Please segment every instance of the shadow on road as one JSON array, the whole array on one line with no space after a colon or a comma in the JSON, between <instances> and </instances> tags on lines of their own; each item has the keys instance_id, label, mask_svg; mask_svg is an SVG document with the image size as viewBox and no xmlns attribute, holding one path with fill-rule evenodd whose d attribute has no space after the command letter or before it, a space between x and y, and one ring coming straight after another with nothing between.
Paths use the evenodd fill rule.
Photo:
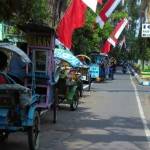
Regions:
<instances>
[{"instance_id":1,"label":"shadow on road","mask_svg":"<svg viewBox=\"0 0 150 150\"><path fill-rule=\"evenodd\" d=\"M51 148L50 150L53 150L61 148L61 150L69 150L71 149L65 144L63 143L68 143L80 140L81 141L85 141L93 144L100 143L108 143L120 141L125 142L131 142L141 149L141 144L138 142L147 142L147 140L145 136L140 134L139 130L143 130L143 126L140 118L132 118L115 116L107 119L103 119L99 118L100 116L95 115L87 108L80 107L77 111L69 111L64 109L59 111L57 124L52 124L50 120L51 120L51 114L50 112L48 113L42 118L41 123L42 130L41 131L41 137L40 146L41 146L40 150L45 150ZM1 145L2 150L15 150L23 150L27 149L27 142L26 135L22 135L24 136L23 140L19 140L23 137L19 135L12 135L12 137L5 143Z\"/></svg>"},{"instance_id":2,"label":"shadow on road","mask_svg":"<svg viewBox=\"0 0 150 150\"><path fill-rule=\"evenodd\" d=\"M78 111L74 112L69 112L65 110L60 110L59 115L58 121L56 125L50 125L48 129L45 130L43 127L43 133L42 138L44 139L46 135L50 142L54 144L58 143L56 144L58 145L53 145L54 149L60 146L62 146L62 150L71 150L63 143L73 143L76 141L82 141L94 144L99 143L105 143L109 144L109 143L121 141L122 142L130 142L135 145L141 149L142 144L141 146L140 142L147 142L146 136L140 133L142 132L143 134L143 125L140 118L133 118L115 116L108 119L102 119L95 115L90 112L89 112L88 108L86 108L80 107ZM44 140L40 143L42 148L42 145L48 147L48 142L47 144ZM52 134L57 134L57 136L56 137ZM51 145L49 142L49 146ZM55 138L52 137L54 136Z\"/></svg>"}]
</instances>

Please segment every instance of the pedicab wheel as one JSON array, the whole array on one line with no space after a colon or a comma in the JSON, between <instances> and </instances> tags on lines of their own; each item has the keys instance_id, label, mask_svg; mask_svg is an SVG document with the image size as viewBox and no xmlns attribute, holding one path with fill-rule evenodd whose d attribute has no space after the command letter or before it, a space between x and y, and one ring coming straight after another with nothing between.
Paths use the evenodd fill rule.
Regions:
<instances>
[{"instance_id":1,"label":"pedicab wheel","mask_svg":"<svg viewBox=\"0 0 150 150\"><path fill-rule=\"evenodd\" d=\"M91 82L89 82L88 92L89 91L91 90Z\"/></svg>"},{"instance_id":2,"label":"pedicab wheel","mask_svg":"<svg viewBox=\"0 0 150 150\"><path fill-rule=\"evenodd\" d=\"M83 98L83 90L80 90L79 94L81 98L82 96Z\"/></svg>"},{"instance_id":3,"label":"pedicab wheel","mask_svg":"<svg viewBox=\"0 0 150 150\"><path fill-rule=\"evenodd\" d=\"M38 112L35 112L34 121L33 122L33 126L29 127L27 133L28 131L28 142L30 150L37 150L39 147L39 139L40 125L40 116Z\"/></svg>"},{"instance_id":4,"label":"pedicab wheel","mask_svg":"<svg viewBox=\"0 0 150 150\"><path fill-rule=\"evenodd\" d=\"M91 83L92 81L90 76L89 82L88 80L89 84L88 91L92 90L91 89Z\"/></svg>"},{"instance_id":5,"label":"pedicab wheel","mask_svg":"<svg viewBox=\"0 0 150 150\"><path fill-rule=\"evenodd\" d=\"M78 91L79 91L79 96L82 97L83 97L83 83L81 83L81 86Z\"/></svg>"},{"instance_id":6,"label":"pedicab wheel","mask_svg":"<svg viewBox=\"0 0 150 150\"><path fill-rule=\"evenodd\" d=\"M54 93L54 97L53 110L53 123L56 123L57 119L57 113L58 99L58 93L56 89Z\"/></svg>"},{"instance_id":7,"label":"pedicab wheel","mask_svg":"<svg viewBox=\"0 0 150 150\"><path fill-rule=\"evenodd\" d=\"M77 89L73 97L73 101L71 105L70 103L70 107L71 111L73 111L77 109L78 108L79 100L79 91Z\"/></svg>"},{"instance_id":8,"label":"pedicab wheel","mask_svg":"<svg viewBox=\"0 0 150 150\"><path fill-rule=\"evenodd\" d=\"M0 142L3 142L8 139L8 133L2 131L1 133L0 131Z\"/></svg>"}]
</instances>

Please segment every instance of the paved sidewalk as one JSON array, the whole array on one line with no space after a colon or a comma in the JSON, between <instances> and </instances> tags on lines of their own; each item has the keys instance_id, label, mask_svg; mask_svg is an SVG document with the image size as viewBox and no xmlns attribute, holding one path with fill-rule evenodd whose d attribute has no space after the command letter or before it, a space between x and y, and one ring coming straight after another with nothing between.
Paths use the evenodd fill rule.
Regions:
<instances>
[{"instance_id":1,"label":"paved sidewalk","mask_svg":"<svg viewBox=\"0 0 150 150\"><path fill-rule=\"evenodd\" d=\"M129 69L132 75L135 76L135 77L139 83L141 85L146 86L150 86L150 81L148 81L141 79L138 73L130 66L129 65Z\"/></svg>"}]
</instances>

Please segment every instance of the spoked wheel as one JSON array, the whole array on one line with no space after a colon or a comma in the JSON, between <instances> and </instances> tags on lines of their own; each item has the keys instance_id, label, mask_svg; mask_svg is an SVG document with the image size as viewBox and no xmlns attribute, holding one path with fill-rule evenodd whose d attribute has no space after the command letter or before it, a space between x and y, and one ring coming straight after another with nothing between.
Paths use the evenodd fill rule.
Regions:
<instances>
[{"instance_id":1,"label":"spoked wheel","mask_svg":"<svg viewBox=\"0 0 150 150\"><path fill-rule=\"evenodd\" d=\"M91 89L91 79L89 79L89 84L88 91L92 90Z\"/></svg>"},{"instance_id":2,"label":"spoked wheel","mask_svg":"<svg viewBox=\"0 0 150 150\"><path fill-rule=\"evenodd\" d=\"M58 97L55 92L53 107L53 123L56 123L57 117L57 109L58 101Z\"/></svg>"},{"instance_id":3,"label":"spoked wheel","mask_svg":"<svg viewBox=\"0 0 150 150\"><path fill-rule=\"evenodd\" d=\"M8 133L1 131L0 132L0 142L3 142L8 139Z\"/></svg>"},{"instance_id":4,"label":"spoked wheel","mask_svg":"<svg viewBox=\"0 0 150 150\"><path fill-rule=\"evenodd\" d=\"M91 89L91 86L92 80L90 75L89 77L88 83L89 87L88 85L88 91L92 90Z\"/></svg>"},{"instance_id":5,"label":"spoked wheel","mask_svg":"<svg viewBox=\"0 0 150 150\"><path fill-rule=\"evenodd\" d=\"M71 105L70 104L70 109L73 111L77 109L78 108L79 100L79 93L77 89L73 97L73 101Z\"/></svg>"},{"instance_id":6,"label":"spoked wheel","mask_svg":"<svg viewBox=\"0 0 150 150\"><path fill-rule=\"evenodd\" d=\"M83 89L80 89L79 93L81 98L82 96L83 98Z\"/></svg>"},{"instance_id":7,"label":"spoked wheel","mask_svg":"<svg viewBox=\"0 0 150 150\"><path fill-rule=\"evenodd\" d=\"M79 88L79 96L82 97L83 97L83 84L82 82Z\"/></svg>"},{"instance_id":8,"label":"spoked wheel","mask_svg":"<svg viewBox=\"0 0 150 150\"><path fill-rule=\"evenodd\" d=\"M40 117L38 112L35 112L34 120L33 125L34 126L29 127L28 130L28 141L30 150L37 150L39 147L39 139L40 125Z\"/></svg>"}]
</instances>

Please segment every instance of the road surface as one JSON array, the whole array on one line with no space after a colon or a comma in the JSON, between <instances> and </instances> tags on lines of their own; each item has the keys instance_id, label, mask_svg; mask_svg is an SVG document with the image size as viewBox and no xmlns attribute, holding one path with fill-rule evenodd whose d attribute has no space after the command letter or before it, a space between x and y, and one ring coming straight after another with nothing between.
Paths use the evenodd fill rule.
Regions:
<instances>
[{"instance_id":1,"label":"road surface","mask_svg":"<svg viewBox=\"0 0 150 150\"><path fill-rule=\"evenodd\" d=\"M123 75L119 70L115 76L115 80L108 80L103 83L93 83L91 92L84 92L84 96L80 101L80 105L78 111L70 111L68 106L62 106L58 113L57 124L52 124L51 120L51 113L47 113L41 117L41 131L40 150L149 150L150 148L148 138L149 140L150 116L150 87L145 87L138 85L134 79L128 74ZM16 134L11 134L7 142L2 144L0 150L28 150L27 138L25 133L14 133Z\"/></svg>"}]
</instances>

